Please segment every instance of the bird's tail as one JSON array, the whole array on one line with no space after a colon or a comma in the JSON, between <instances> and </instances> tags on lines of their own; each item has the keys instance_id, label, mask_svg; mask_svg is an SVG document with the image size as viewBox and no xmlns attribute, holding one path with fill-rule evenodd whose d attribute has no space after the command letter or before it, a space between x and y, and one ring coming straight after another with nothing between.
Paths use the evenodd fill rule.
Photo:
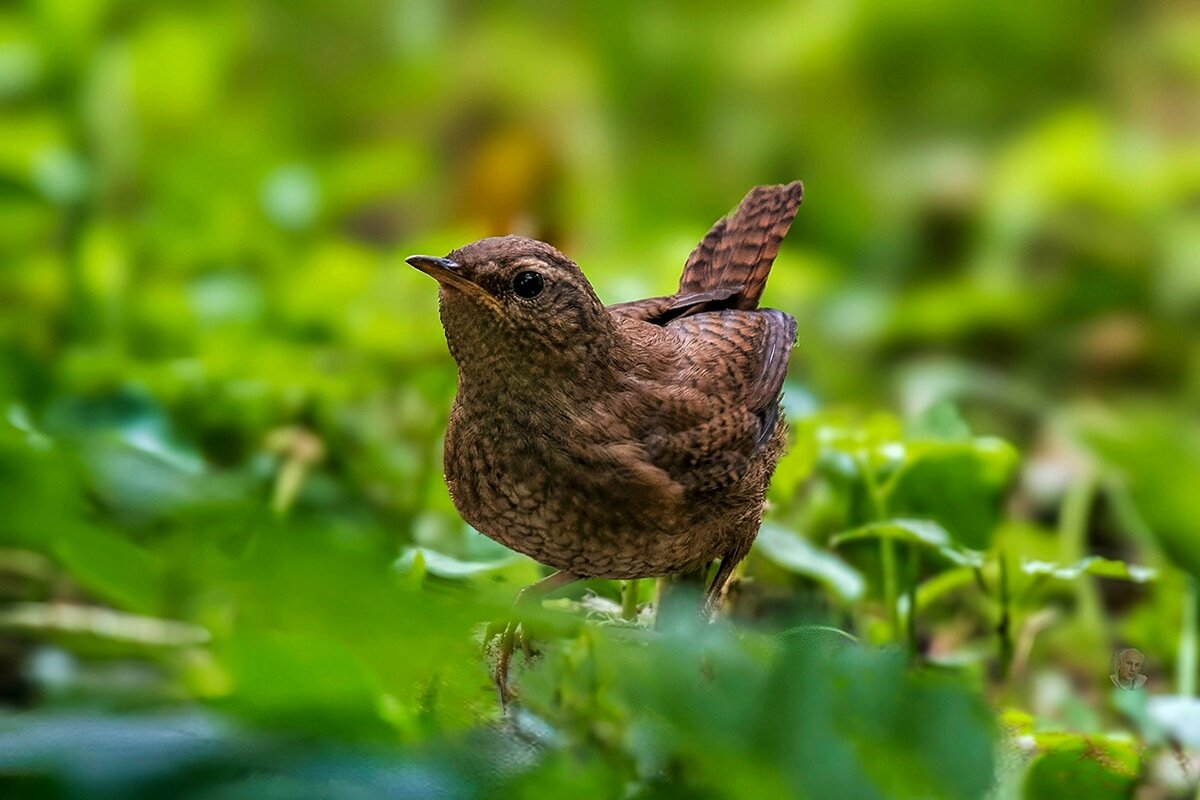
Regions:
<instances>
[{"instance_id":1,"label":"bird's tail","mask_svg":"<svg viewBox=\"0 0 1200 800\"><path fill-rule=\"evenodd\" d=\"M685 265L679 286L679 296L705 296L722 300L723 307L748 310L756 308L774 260L802 200L803 187L800 181L787 184L758 186L751 190L733 212L716 223L690 255Z\"/></svg>"}]
</instances>

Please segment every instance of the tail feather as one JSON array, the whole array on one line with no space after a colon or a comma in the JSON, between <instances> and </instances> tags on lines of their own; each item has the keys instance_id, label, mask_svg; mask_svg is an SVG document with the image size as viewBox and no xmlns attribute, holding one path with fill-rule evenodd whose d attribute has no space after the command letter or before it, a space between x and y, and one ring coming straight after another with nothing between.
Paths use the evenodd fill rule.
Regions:
<instances>
[{"instance_id":1,"label":"tail feather","mask_svg":"<svg viewBox=\"0 0 1200 800\"><path fill-rule=\"evenodd\" d=\"M729 298L723 307L747 310L756 308L774 260L802 200L803 186L798 181L787 184L754 187L731 214L717 222L690 255L685 265L679 287L679 295L723 295Z\"/></svg>"}]
</instances>

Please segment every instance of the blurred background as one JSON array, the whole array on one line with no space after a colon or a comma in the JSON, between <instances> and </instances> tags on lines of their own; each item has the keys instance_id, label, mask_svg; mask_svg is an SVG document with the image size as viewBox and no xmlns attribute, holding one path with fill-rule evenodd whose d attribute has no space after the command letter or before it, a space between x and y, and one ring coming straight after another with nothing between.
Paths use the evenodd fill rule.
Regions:
<instances>
[{"instance_id":1,"label":"blurred background","mask_svg":"<svg viewBox=\"0 0 1200 800\"><path fill-rule=\"evenodd\" d=\"M578 261L606 303L671 292L689 250L753 185L803 179L806 196L763 299L800 320L785 399L796 436L772 489L769 527L730 600L729 617L770 635L802 622L832 625L965 677L957 702L986 704L999 723L938 704L981 738L980 759L963 768L953 748L924 754L953 774L1002 773L1008 761L987 751L1006 732L1038 743L1013 756L1006 792L1049 792L1035 768L1069 732L1114 736L1100 778L1170 796L1196 778L1196 602L1200 379L1200 12L1187 2L1065 2L1037 5L961 2L509 3L28 0L0 8L0 698L16 712L0 717L0 771L29 793L210 790L197 776L263 729L386 747L384 753L305 756L251 738L278 765L276 789L321 779L334 795L350 775L402 796L466 796L483 786L599 793L704 760L686 742L707 742L658 688L668 736L641 733L625 710L650 702L636 686L597 697L564 689L611 634L590 621L546 664L536 747L482 758L478 780L445 768L447 747L490 753L496 712L477 629L540 571L463 526L442 486L440 443L456 379L438 320L435 284L402 262L411 253L440 254L482 236L515 232L548 240ZM729 744L728 766L775 765L747 796L852 791L788 776L784 756ZM1151 692L1111 694L1110 655L1128 645L1145 650ZM604 614L621 587L598 581L568 598L571 619ZM123 754L148 742L166 752L158 769L127 765ZM694 780L718 796L742 796L717 769ZM103 743L115 756L79 771L70 759ZM753 646L729 643L743 672L756 663ZM989 787L963 779L944 796L977 796ZM673 674L658 662L637 662L627 675ZM847 530L888 544L839 543ZM879 525L919 516L930 528Z\"/></svg>"}]
</instances>

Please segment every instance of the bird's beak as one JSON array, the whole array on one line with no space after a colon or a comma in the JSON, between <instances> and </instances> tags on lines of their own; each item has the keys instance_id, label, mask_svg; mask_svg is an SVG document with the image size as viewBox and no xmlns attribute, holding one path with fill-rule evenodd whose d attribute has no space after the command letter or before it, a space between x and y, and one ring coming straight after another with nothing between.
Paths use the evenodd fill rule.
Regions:
<instances>
[{"instance_id":1,"label":"bird's beak","mask_svg":"<svg viewBox=\"0 0 1200 800\"><path fill-rule=\"evenodd\" d=\"M407 263L421 271L432 276L440 282L449 275L454 275L461 279L461 266L456 262L448 258L419 255L413 255L406 258Z\"/></svg>"},{"instance_id":2,"label":"bird's beak","mask_svg":"<svg viewBox=\"0 0 1200 800\"><path fill-rule=\"evenodd\" d=\"M493 296L468 277L469 270L465 270L459 263L449 258L420 255L413 255L405 259L407 263L437 280L440 285L456 289L476 298L485 304L499 310L500 304Z\"/></svg>"}]
</instances>

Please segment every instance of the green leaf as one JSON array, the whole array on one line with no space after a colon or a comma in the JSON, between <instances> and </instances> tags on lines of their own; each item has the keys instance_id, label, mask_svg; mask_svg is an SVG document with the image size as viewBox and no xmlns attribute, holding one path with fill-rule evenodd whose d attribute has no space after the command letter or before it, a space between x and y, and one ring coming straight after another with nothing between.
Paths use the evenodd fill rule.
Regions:
<instances>
[{"instance_id":1,"label":"green leaf","mask_svg":"<svg viewBox=\"0 0 1200 800\"><path fill-rule=\"evenodd\" d=\"M770 561L794 573L813 579L824 585L845 602L853 602L861 597L865 589L865 580L859 572L836 556L817 547L797 533L772 523L764 523L755 542L755 549Z\"/></svg>"},{"instance_id":2,"label":"green leaf","mask_svg":"<svg viewBox=\"0 0 1200 800\"><path fill-rule=\"evenodd\" d=\"M1014 475L1018 460L1016 452L1012 446L999 439L984 437L965 442L922 442L907 444L904 464L888 481L883 491L887 512L894 516L927 518L939 523L958 544L975 550L987 550L1002 513L1002 500Z\"/></svg>"},{"instance_id":3,"label":"green leaf","mask_svg":"<svg viewBox=\"0 0 1200 800\"><path fill-rule=\"evenodd\" d=\"M970 441L972 431L952 401L944 399L933 404L923 412L910 424L907 434L914 439L930 439L950 441Z\"/></svg>"},{"instance_id":4,"label":"green leaf","mask_svg":"<svg viewBox=\"0 0 1200 800\"><path fill-rule=\"evenodd\" d=\"M265 674L252 685L238 682L237 674L253 667L256 647L274 642L262 656L274 660L280 676L294 649L297 671L308 672L301 659L310 642L316 656L356 663L355 675L370 675L356 688L354 718L366 723L367 694L373 710L384 693L394 696L400 705L439 725L460 726L475 722L481 706L495 703L472 631L476 625L509 610L513 593L494 580L479 580L469 592L432 591L428 580L421 587L387 569L377 552L348 549L321 538L319 524L297 520L262 524L252 550L237 565L228 587L237 591L227 602L236 615L222 621L226 630L210 625L218 644L213 648L222 667L234 678L233 695L247 703L237 707L252 713L258 689L272 693L272 718L301 717L310 700L332 715L340 701L332 693L327 701L320 696L334 691L317 676L298 675L295 692L273 691ZM231 638L241 644L233 650L219 646ZM353 720L345 719L346 731L354 727Z\"/></svg>"},{"instance_id":5,"label":"green leaf","mask_svg":"<svg viewBox=\"0 0 1200 800\"><path fill-rule=\"evenodd\" d=\"M1123 411L1119 416L1088 418L1081 425L1084 438L1107 463L1121 475L1138 516L1175 564L1200 580L1200 539L1195 532L1195 520L1200 519L1200 494L1195 490L1200 484L1200 428L1192 418L1167 409L1141 408Z\"/></svg>"},{"instance_id":6,"label":"green leaf","mask_svg":"<svg viewBox=\"0 0 1200 800\"><path fill-rule=\"evenodd\" d=\"M796 648L807 651L818 650L827 654L831 654L844 647L857 644L858 640L851 634L838 628L822 625L804 625L785 630L776 635L775 640L787 648Z\"/></svg>"},{"instance_id":7,"label":"green leaf","mask_svg":"<svg viewBox=\"0 0 1200 800\"><path fill-rule=\"evenodd\" d=\"M1129 564L1123 561L1108 559L1097 556L1088 556L1070 565L1060 565L1052 562L1034 561L1023 561L1020 568L1027 575L1047 575L1064 580L1074 580L1085 574L1100 577L1130 581L1136 583L1144 583L1155 580L1158 576L1158 571L1152 568Z\"/></svg>"},{"instance_id":8,"label":"green leaf","mask_svg":"<svg viewBox=\"0 0 1200 800\"><path fill-rule=\"evenodd\" d=\"M975 570L971 567L958 567L940 572L919 584L917 588L916 599L918 611L922 611L939 600L943 596L968 586L972 586L974 591L979 591L977 583L979 579Z\"/></svg>"},{"instance_id":9,"label":"green leaf","mask_svg":"<svg viewBox=\"0 0 1200 800\"><path fill-rule=\"evenodd\" d=\"M240 635L219 649L235 691L229 702L242 713L264 723L316 733L340 732L347 734L373 730L381 734L384 729L377 702L380 689L378 678L351 646L326 637L256 631L252 636Z\"/></svg>"},{"instance_id":10,"label":"green leaf","mask_svg":"<svg viewBox=\"0 0 1200 800\"><path fill-rule=\"evenodd\" d=\"M1029 766L1024 785L1024 800L1057 800L1064 797L1085 797L1091 800L1125 800L1130 797L1139 772L1140 759L1134 742L1103 736L1087 736L1070 733L1035 734L1035 742L1039 753Z\"/></svg>"},{"instance_id":11,"label":"green leaf","mask_svg":"<svg viewBox=\"0 0 1200 800\"><path fill-rule=\"evenodd\" d=\"M903 653L842 645L844 635L826 631L815 643L806 629L798 642L780 649L766 665L732 642L704 635L683 641L677 636L644 649L628 648L614 678L630 703L647 712L646 744L672 754L701 785L722 796L770 796L884 798L900 797L981 798L992 782L994 719L982 701L955 681L907 670ZM697 653L685 654L698 643L704 655L705 681L696 682ZM744 775L756 775L753 792L746 788Z\"/></svg>"},{"instance_id":12,"label":"green leaf","mask_svg":"<svg viewBox=\"0 0 1200 800\"><path fill-rule=\"evenodd\" d=\"M959 566L980 567L985 563L983 554L960 546L954 542L944 528L934 521L910 519L895 519L869 524L834 536L830 541L831 546L837 547L848 542L885 538L934 551Z\"/></svg>"},{"instance_id":13,"label":"green leaf","mask_svg":"<svg viewBox=\"0 0 1200 800\"><path fill-rule=\"evenodd\" d=\"M160 609L166 591L165 577L160 556L117 536L91 530L80 526L68 531L62 531L52 543L51 551L63 568L80 584L103 599L131 610L153 613Z\"/></svg>"},{"instance_id":14,"label":"green leaf","mask_svg":"<svg viewBox=\"0 0 1200 800\"><path fill-rule=\"evenodd\" d=\"M521 561L522 557L514 553L508 558L497 561L470 561L457 558L423 547L406 547L394 564L396 569L406 573L417 567L419 557L423 565L423 571L437 577L456 580L460 580L501 569Z\"/></svg>"}]
</instances>

